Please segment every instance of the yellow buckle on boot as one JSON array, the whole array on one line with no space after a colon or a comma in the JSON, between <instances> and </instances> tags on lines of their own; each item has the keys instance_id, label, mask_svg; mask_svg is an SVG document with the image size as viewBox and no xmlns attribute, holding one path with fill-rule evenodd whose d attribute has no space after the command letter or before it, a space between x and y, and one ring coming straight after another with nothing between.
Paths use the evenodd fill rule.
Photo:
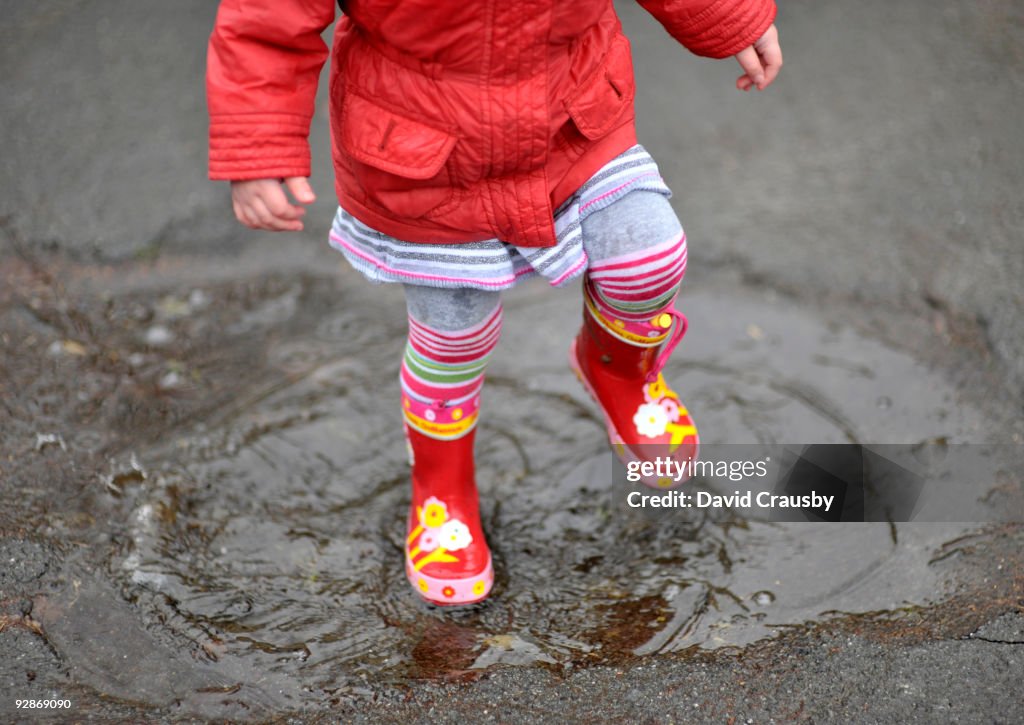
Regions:
<instances>
[{"instance_id":1,"label":"yellow buckle on boot","mask_svg":"<svg viewBox=\"0 0 1024 725\"><path fill-rule=\"evenodd\" d=\"M644 336L626 329L623 321L609 319L599 310L589 295L584 295L585 306L597 322L606 330L615 336L629 343L643 347L655 347L663 343L668 336L672 323L671 315L664 313L657 318L659 324L663 318L668 318L667 326L650 322L652 327L662 327L665 331L655 336Z\"/></svg>"}]
</instances>

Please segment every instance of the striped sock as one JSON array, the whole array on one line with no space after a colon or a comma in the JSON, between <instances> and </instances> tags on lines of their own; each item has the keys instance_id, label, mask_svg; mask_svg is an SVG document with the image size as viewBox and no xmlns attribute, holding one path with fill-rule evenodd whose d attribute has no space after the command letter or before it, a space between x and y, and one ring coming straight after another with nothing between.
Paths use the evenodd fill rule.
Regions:
<instances>
[{"instance_id":1,"label":"striped sock","mask_svg":"<svg viewBox=\"0 0 1024 725\"><path fill-rule=\"evenodd\" d=\"M679 236L666 242L640 250L591 263L588 274L599 299L596 301L617 312L619 316L629 320L643 320L671 308L686 270L687 252L685 233L680 232Z\"/></svg>"},{"instance_id":2,"label":"striped sock","mask_svg":"<svg viewBox=\"0 0 1024 725\"><path fill-rule=\"evenodd\" d=\"M425 435L444 440L460 438L472 430L477 421L486 363L499 338L502 320L502 308L500 304L481 322L463 330L443 331L427 326L410 316L408 341L400 373L403 410L407 423Z\"/></svg>"}]
</instances>

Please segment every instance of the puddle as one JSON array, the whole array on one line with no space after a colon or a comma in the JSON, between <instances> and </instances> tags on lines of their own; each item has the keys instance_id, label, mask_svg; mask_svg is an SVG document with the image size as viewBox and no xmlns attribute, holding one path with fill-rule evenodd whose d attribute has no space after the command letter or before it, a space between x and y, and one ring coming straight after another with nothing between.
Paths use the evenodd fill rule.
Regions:
<instances>
[{"instance_id":1,"label":"puddle","mask_svg":"<svg viewBox=\"0 0 1024 725\"><path fill-rule=\"evenodd\" d=\"M300 339L267 340L266 360L297 371L290 382L248 400L219 425L139 456L133 466L147 473L132 483L131 544L110 561L109 574L161 638L185 646L229 682L246 683L280 706L299 707L332 696L401 684L410 678L471 679L491 667L535 666L568 668L686 649L740 646L837 612L899 610L939 599L947 573L944 563L928 564L942 545L967 531L965 524L773 524L694 513L652 522L622 506L627 484L613 481L598 414L564 364L565 345L579 322L574 295L527 288L508 296L506 334L490 372L476 454L484 524L495 556L496 586L488 602L454 611L429 607L412 595L401 568L408 472L398 420L397 365L402 339L389 324L390 343L375 336L369 321L350 310L322 316L307 345ZM980 437L982 421L940 379L909 358L844 329L832 329L795 306L736 296L726 300L696 291L684 300L693 330L668 371L710 442L809 442L967 440ZM244 320L247 325L286 324L295 307L291 294ZM340 355L322 365L324 344Z\"/></svg>"}]
</instances>

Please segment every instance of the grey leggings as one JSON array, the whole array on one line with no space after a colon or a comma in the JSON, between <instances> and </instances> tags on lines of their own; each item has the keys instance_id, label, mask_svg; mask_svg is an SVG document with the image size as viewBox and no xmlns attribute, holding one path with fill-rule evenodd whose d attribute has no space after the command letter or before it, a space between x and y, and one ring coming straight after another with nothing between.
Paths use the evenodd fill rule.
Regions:
<instances>
[{"instance_id":1,"label":"grey leggings","mask_svg":"<svg viewBox=\"0 0 1024 725\"><path fill-rule=\"evenodd\" d=\"M633 191L601 210L591 213L582 222L583 245L589 259L597 263L642 249L655 242L667 239L681 232L681 225L666 197L658 192ZM405 289L408 310L411 317L432 328L447 331L463 330L480 322L499 304L500 293L469 288L447 289L406 284Z\"/></svg>"}]
</instances>

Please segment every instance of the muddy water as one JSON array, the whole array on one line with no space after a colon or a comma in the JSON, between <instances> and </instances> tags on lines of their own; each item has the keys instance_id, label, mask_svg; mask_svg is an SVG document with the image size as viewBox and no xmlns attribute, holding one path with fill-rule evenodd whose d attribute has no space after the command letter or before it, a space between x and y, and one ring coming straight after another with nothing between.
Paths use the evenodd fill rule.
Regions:
<instances>
[{"instance_id":1,"label":"muddy water","mask_svg":"<svg viewBox=\"0 0 1024 725\"><path fill-rule=\"evenodd\" d=\"M268 341L268 361L294 371L292 381L246 399L216 423L137 454L146 475L124 487L131 505L130 541L109 561L108 574L142 613L155 638L209 663L233 693L242 688L273 706L300 707L339 693L357 693L414 678L469 678L496 666L576 667L669 651L738 646L838 612L898 611L941 598L948 572L941 560L946 545L971 527L959 524L767 524L732 515L687 513L652 521L623 507L627 483L613 480L598 413L565 366L565 345L579 323L576 296L528 286L508 296L506 333L490 373L476 453L484 523L495 556L496 587L486 603L454 610L427 607L408 589L401 563L408 489L397 401L397 356L402 344L400 319L379 321L348 310L326 313L307 340ZM667 371L710 442L971 440L983 436L983 421L938 377L908 357L782 301L734 295L727 300L696 288L684 298L693 330ZM288 324L296 305L283 298L237 323L255 328Z\"/></svg>"}]
</instances>

